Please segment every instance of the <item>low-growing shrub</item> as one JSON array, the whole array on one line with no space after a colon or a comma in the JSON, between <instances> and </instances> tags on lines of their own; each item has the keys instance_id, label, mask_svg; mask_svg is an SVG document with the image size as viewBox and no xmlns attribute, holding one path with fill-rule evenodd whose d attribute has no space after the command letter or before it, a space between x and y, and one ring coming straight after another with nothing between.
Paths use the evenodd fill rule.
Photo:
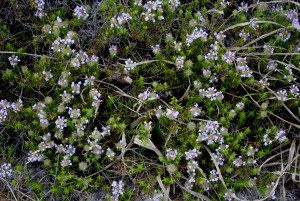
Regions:
<instances>
[{"instance_id":1,"label":"low-growing shrub","mask_svg":"<svg viewBox=\"0 0 300 201\"><path fill-rule=\"evenodd\" d=\"M286 199L287 191L299 188L299 163L300 93L299 89L300 31L298 11L300 4L295 1L198 1L160 0L152 1L132 0L128 1L106 0L99 1L33 0L3 0L1 4L0 23L0 92L1 162L0 177L4 190L10 191L10 196L17 200L88 200L92 198L98 200L249 200Z\"/></svg>"}]
</instances>

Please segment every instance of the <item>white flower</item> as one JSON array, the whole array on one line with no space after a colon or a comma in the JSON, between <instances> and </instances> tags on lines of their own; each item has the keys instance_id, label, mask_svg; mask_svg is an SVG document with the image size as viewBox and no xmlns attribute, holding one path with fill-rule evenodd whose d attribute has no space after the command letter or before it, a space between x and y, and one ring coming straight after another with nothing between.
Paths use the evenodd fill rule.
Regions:
<instances>
[{"instance_id":1,"label":"white flower","mask_svg":"<svg viewBox=\"0 0 300 201\"><path fill-rule=\"evenodd\" d=\"M113 57L117 55L117 46L115 45L113 45L109 47L109 51L111 56L113 56Z\"/></svg>"},{"instance_id":2,"label":"white flower","mask_svg":"<svg viewBox=\"0 0 300 201\"><path fill-rule=\"evenodd\" d=\"M81 82L79 81L76 85L73 81L71 84L72 93L75 94L80 94L80 92Z\"/></svg>"},{"instance_id":3,"label":"white flower","mask_svg":"<svg viewBox=\"0 0 300 201\"><path fill-rule=\"evenodd\" d=\"M265 88L269 86L268 78L264 78L260 79L259 83L261 84L262 88Z\"/></svg>"},{"instance_id":4,"label":"white flower","mask_svg":"<svg viewBox=\"0 0 300 201\"><path fill-rule=\"evenodd\" d=\"M192 34L187 34L186 37L186 41L185 41L188 47L189 46L190 46L191 43L197 39L200 38L205 41L207 40L207 36L208 36L207 32L205 32L202 28L198 29L197 27L193 30Z\"/></svg>"},{"instance_id":5,"label":"white flower","mask_svg":"<svg viewBox=\"0 0 300 201\"><path fill-rule=\"evenodd\" d=\"M227 51L222 57L222 61L223 59L226 63L231 64L234 62L235 58L235 53L230 51Z\"/></svg>"},{"instance_id":6,"label":"white flower","mask_svg":"<svg viewBox=\"0 0 300 201\"><path fill-rule=\"evenodd\" d=\"M69 108L69 112L68 112L70 116L70 118L75 119L79 118L80 116L80 109L72 109L70 106Z\"/></svg>"},{"instance_id":7,"label":"white flower","mask_svg":"<svg viewBox=\"0 0 300 201\"><path fill-rule=\"evenodd\" d=\"M45 5L45 1L43 0L34 0L35 5L36 9L35 17L36 16L38 16L40 18L44 17L46 14L44 12Z\"/></svg>"},{"instance_id":8,"label":"white flower","mask_svg":"<svg viewBox=\"0 0 300 201\"><path fill-rule=\"evenodd\" d=\"M20 63L20 60L18 56L14 55L13 55L8 58L8 59L11 65L14 67L18 64L19 61Z\"/></svg>"},{"instance_id":9,"label":"white flower","mask_svg":"<svg viewBox=\"0 0 300 201\"><path fill-rule=\"evenodd\" d=\"M233 197L236 197L235 193L232 192L232 190L228 190L224 195L225 200L230 201L231 201L235 198Z\"/></svg>"},{"instance_id":10,"label":"white flower","mask_svg":"<svg viewBox=\"0 0 300 201\"><path fill-rule=\"evenodd\" d=\"M66 87L68 84L68 76L72 74L69 72L63 71L58 81L58 85L62 87Z\"/></svg>"},{"instance_id":11,"label":"white flower","mask_svg":"<svg viewBox=\"0 0 300 201\"><path fill-rule=\"evenodd\" d=\"M285 42L288 41L291 36L291 33L285 30L283 32L282 30L279 34L281 41Z\"/></svg>"},{"instance_id":12,"label":"white flower","mask_svg":"<svg viewBox=\"0 0 300 201\"><path fill-rule=\"evenodd\" d=\"M213 87L208 88L207 90L201 89L199 89L199 93L201 97L202 96L206 98L209 98L211 101L216 100L222 100L224 97L222 93L223 92L219 92Z\"/></svg>"},{"instance_id":13,"label":"white flower","mask_svg":"<svg viewBox=\"0 0 300 201\"><path fill-rule=\"evenodd\" d=\"M115 155L115 152L113 151L109 148L107 148L106 155L109 159L113 159Z\"/></svg>"},{"instance_id":14,"label":"white flower","mask_svg":"<svg viewBox=\"0 0 300 201\"><path fill-rule=\"evenodd\" d=\"M152 132L152 121L146 122L145 120L144 125L146 130L150 132L151 130Z\"/></svg>"},{"instance_id":15,"label":"white flower","mask_svg":"<svg viewBox=\"0 0 300 201\"><path fill-rule=\"evenodd\" d=\"M74 99L74 96L68 93L64 90L62 95L61 93L60 95L62 98L62 103L64 104L69 103L72 99L73 97Z\"/></svg>"},{"instance_id":16,"label":"white flower","mask_svg":"<svg viewBox=\"0 0 300 201\"><path fill-rule=\"evenodd\" d=\"M65 167L73 165L72 164L71 160L70 160L68 155L67 155L63 157L63 159L60 164L61 164L62 167Z\"/></svg>"},{"instance_id":17,"label":"white flower","mask_svg":"<svg viewBox=\"0 0 300 201\"><path fill-rule=\"evenodd\" d=\"M299 86L293 85L291 87L290 85L290 90L289 91L291 95L297 98L298 97L300 97L300 95L299 91L300 91L298 87Z\"/></svg>"},{"instance_id":18,"label":"white flower","mask_svg":"<svg viewBox=\"0 0 300 201\"><path fill-rule=\"evenodd\" d=\"M239 166L245 165L245 162L243 162L242 157L243 156L240 156L234 160L233 163L236 167L241 167Z\"/></svg>"},{"instance_id":19,"label":"white flower","mask_svg":"<svg viewBox=\"0 0 300 201\"><path fill-rule=\"evenodd\" d=\"M170 160L175 160L177 156L178 153L176 149L173 149L169 148L165 151L168 152L166 154L166 158Z\"/></svg>"},{"instance_id":20,"label":"white flower","mask_svg":"<svg viewBox=\"0 0 300 201\"><path fill-rule=\"evenodd\" d=\"M242 110L243 108L244 110L244 103L242 102L240 102L236 104L236 106L237 108Z\"/></svg>"},{"instance_id":21,"label":"white flower","mask_svg":"<svg viewBox=\"0 0 300 201\"><path fill-rule=\"evenodd\" d=\"M201 114L201 110L198 106L198 104L195 104L194 107L191 108L190 111L192 113L193 117L196 117L200 115Z\"/></svg>"},{"instance_id":22,"label":"white flower","mask_svg":"<svg viewBox=\"0 0 300 201\"><path fill-rule=\"evenodd\" d=\"M276 93L276 97L278 100L283 102L287 100L287 91L285 90L281 90L277 92Z\"/></svg>"},{"instance_id":23,"label":"white flower","mask_svg":"<svg viewBox=\"0 0 300 201\"><path fill-rule=\"evenodd\" d=\"M214 34L217 40L223 41L226 37L226 36L222 30L221 32L217 33L215 32Z\"/></svg>"},{"instance_id":24,"label":"white flower","mask_svg":"<svg viewBox=\"0 0 300 201\"><path fill-rule=\"evenodd\" d=\"M276 63L277 62L272 60L268 62L267 69L275 71L278 71L278 67L277 69L278 64Z\"/></svg>"},{"instance_id":25,"label":"white flower","mask_svg":"<svg viewBox=\"0 0 300 201\"><path fill-rule=\"evenodd\" d=\"M49 81L53 76L51 72L51 68L49 71L45 71L45 70L41 73L44 75L44 79L47 81Z\"/></svg>"},{"instance_id":26,"label":"white flower","mask_svg":"<svg viewBox=\"0 0 300 201\"><path fill-rule=\"evenodd\" d=\"M174 9L176 8L180 5L180 1L178 0L168 0L168 5L172 6L170 7Z\"/></svg>"},{"instance_id":27,"label":"white flower","mask_svg":"<svg viewBox=\"0 0 300 201\"><path fill-rule=\"evenodd\" d=\"M249 9L248 5L249 4L242 2L240 6L238 8L239 11L245 11L247 13Z\"/></svg>"},{"instance_id":28,"label":"white flower","mask_svg":"<svg viewBox=\"0 0 300 201\"><path fill-rule=\"evenodd\" d=\"M258 27L259 29L258 21L257 23L258 19L256 18L252 18L250 21L250 25L255 31Z\"/></svg>"},{"instance_id":29,"label":"white flower","mask_svg":"<svg viewBox=\"0 0 300 201\"><path fill-rule=\"evenodd\" d=\"M280 130L276 133L275 140L276 138L279 142L283 142L286 138L286 134L284 130Z\"/></svg>"},{"instance_id":30,"label":"white flower","mask_svg":"<svg viewBox=\"0 0 300 201\"><path fill-rule=\"evenodd\" d=\"M30 151L28 155L28 162L42 161L43 157L42 153L40 153L40 150L35 150L37 151Z\"/></svg>"},{"instance_id":31,"label":"white flower","mask_svg":"<svg viewBox=\"0 0 300 201\"><path fill-rule=\"evenodd\" d=\"M139 99L144 101L148 99L149 98L151 93L147 90L144 92L139 94L138 97Z\"/></svg>"},{"instance_id":32,"label":"white flower","mask_svg":"<svg viewBox=\"0 0 300 201\"><path fill-rule=\"evenodd\" d=\"M216 170L211 170L210 173L210 177L209 175L210 181L214 181L215 182L219 180L219 177Z\"/></svg>"},{"instance_id":33,"label":"white flower","mask_svg":"<svg viewBox=\"0 0 300 201\"><path fill-rule=\"evenodd\" d=\"M174 41L174 49L179 52L180 51L181 51L182 44L183 43Z\"/></svg>"},{"instance_id":34,"label":"white flower","mask_svg":"<svg viewBox=\"0 0 300 201\"><path fill-rule=\"evenodd\" d=\"M166 116L170 119L176 119L178 117L179 113L178 111L173 108L169 109L168 107L166 110Z\"/></svg>"},{"instance_id":35,"label":"white flower","mask_svg":"<svg viewBox=\"0 0 300 201\"><path fill-rule=\"evenodd\" d=\"M0 177L4 178L8 178L13 176L13 172L11 163L3 163L0 168Z\"/></svg>"},{"instance_id":36,"label":"white flower","mask_svg":"<svg viewBox=\"0 0 300 201\"><path fill-rule=\"evenodd\" d=\"M124 184L122 180L118 181L120 182L114 181L113 181L111 185L112 189L111 192L112 190L112 199L113 201L117 201L120 195L123 195L124 191Z\"/></svg>"},{"instance_id":37,"label":"white flower","mask_svg":"<svg viewBox=\"0 0 300 201\"><path fill-rule=\"evenodd\" d=\"M176 60L175 64L178 70L179 69L184 67L184 57L177 57Z\"/></svg>"},{"instance_id":38,"label":"white flower","mask_svg":"<svg viewBox=\"0 0 300 201\"><path fill-rule=\"evenodd\" d=\"M272 144L273 141L270 139L268 134L265 134L263 137L264 146L266 146Z\"/></svg>"},{"instance_id":39,"label":"white flower","mask_svg":"<svg viewBox=\"0 0 300 201\"><path fill-rule=\"evenodd\" d=\"M186 159L187 160L188 160L192 159L197 158L200 153L201 155L201 152L197 150L195 148L190 150L186 152L185 151Z\"/></svg>"},{"instance_id":40,"label":"white flower","mask_svg":"<svg viewBox=\"0 0 300 201\"><path fill-rule=\"evenodd\" d=\"M74 155L76 150L77 149L73 146L71 145L67 145L63 148L63 152L70 156Z\"/></svg>"},{"instance_id":41,"label":"white flower","mask_svg":"<svg viewBox=\"0 0 300 201\"><path fill-rule=\"evenodd\" d=\"M250 35L248 32L247 34L243 28L242 30L239 34L239 36L244 40L242 41L246 41Z\"/></svg>"},{"instance_id":42,"label":"white flower","mask_svg":"<svg viewBox=\"0 0 300 201\"><path fill-rule=\"evenodd\" d=\"M121 13L121 15L119 16L114 16L111 20L111 28L122 28L122 25L126 23L126 22L130 22L128 21L132 19L132 18L129 13Z\"/></svg>"},{"instance_id":43,"label":"white flower","mask_svg":"<svg viewBox=\"0 0 300 201\"><path fill-rule=\"evenodd\" d=\"M133 64L137 63L135 62L134 62L130 59L132 58L130 58L126 60L125 63L125 70L128 71L132 70L137 66Z\"/></svg>"},{"instance_id":44,"label":"white flower","mask_svg":"<svg viewBox=\"0 0 300 201\"><path fill-rule=\"evenodd\" d=\"M159 54L160 52L160 47L157 43L157 45L151 46L152 50L154 54Z\"/></svg>"},{"instance_id":45,"label":"white flower","mask_svg":"<svg viewBox=\"0 0 300 201\"><path fill-rule=\"evenodd\" d=\"M62 130L67 126L66 122L67 124L67 119L66 118L62 116L58 116L57 120L55 122L57 130L58 128L60 131L64 131Z\"/></svg>"},{"instance_id":46,"label":"white flower","mask_svg":"<svg viewBox=\"0 0 300 201\"><path fill-rule=\"evenodd\" d=\"M249 77L251 76L253 72L250 69L247 64L247 59L246 57L242 58L240 57L236 59L237 63L236 69L241 72L241 77Z\"/></svg>"},{"instance_id":47,"label":"white flower","mask_svg":"<svg viewBox=\"0 0 300 201\"><path fill-rule=\"evenodd\" d=\"M76 6L76 8L74 10L74 15L79 19L87 20L86 19L88 18L89 14L88 15L87 10L85 6Z\"/></svg>"},{"instance_id":48,"label":"white flower","mask_svg":"<svg viewBox=\"0 0 300 201\"><path fill-rule=\"evenodd\" d=\"M264 52L271 54L273 54L274 50L275 49L268 44L264 44L263 49L264 47Z\"/></svg>"},{"instance_id":49,"label":"white flower","mask_svg":"<svg viewBox=\"0 0 300 201\"><path fill-rule=\"evenodd\" d=\"M96 76L89 76L91 77L86 76L85 79L84 86L93 86L96 78L94 77Z\"/></svg>"}]
</instances>

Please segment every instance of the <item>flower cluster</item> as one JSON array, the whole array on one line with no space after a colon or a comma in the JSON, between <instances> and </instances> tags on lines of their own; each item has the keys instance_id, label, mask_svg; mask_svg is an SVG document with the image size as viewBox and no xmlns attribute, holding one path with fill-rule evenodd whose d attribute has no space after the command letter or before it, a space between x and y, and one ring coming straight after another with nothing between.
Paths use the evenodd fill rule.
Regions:
<instances>
[{"instance_id":1,"label":"flower cluster","mask_svg":"<svg viewBox=\"0 0 300 201\"><path fill-rule=\"evenodd\" d=\"M45 71L45 69L42 73L44 76L45 81L49 81L53 76L51 72L51 68L49 71Z\"/></svg>"},{"instance_id":2,"label":"flower cluster","mask_svg":"<svg viewBox=\"0 0 300 201\"><path fill-rule=\"evenodd\" d=\"M187 34L186 37L186 41L185 41L188 47L189 46L190 46L192 42L198 39L199 38L200 38L205 41L207 40L207 36L208 36L207 32L205 32L201 27L200 29L196 28L195 28L192 33L193 34Z\"/></svg>"},{"instance_id":3,"label":"flower cluster","mask_svg":"<svg viewBox=\"0 0 300 201\"><path fill-rule=\"evenodd\" d=\"M80 94L81 86L81 85L82 84L80 80L78 83L77 81L77 84L74 82L71 83L71 87L70 85L72 91L70 91L74 94Z\"/></svg>"},{"instance_id":4,"label":"flower cluster","mask_svg":"<svg viewBox=\"0 0 300 201\"><path fill-rule=\"evenodd\" d=\"M210 173L209 177L211 182L215 182L219 180L220 179L216 170L211 170Z\"/></svg>"},{"instance_id":5,"label":"flower cluster","mask_svg":"<svg viewBox=\"0 0 300 201\"><path fill-rule=\"evenodd\" d=\"M9 178L13 176L13 172L11 163L3 163L0 168L0 177L5 178Z\"/></svg>"},{"instance_id":6,"label":"flower cluster","mask_svg":"<svg viewBox=\"0 0 300 201\"><path fill-rule=\"evenodd\" d=\"M28 153L28 157L27 160L29 163L32 162L38 161L42 161L44 157L42 153L41 154L40 150L35 150L37 151L31 151Z\"/></svg>"},{"instance_id":7,"label":"flower cluster","mask_svg":"<svg viewBox=\"0 0 300 201\"><path fill-rule=\"evenodd\" d=\"M250 21L250 25L255 31L258 27L259 29L258 20L257 18L256 18L252 18Z\"/></svg>"},{"instance_id":8,"label":"flower cluster","mask_svg":"<svg viewBox=\"0 0 300 201\"><path fill-rule=\"evenodd\" d=\"M45 128L46 127L50 124L49 123L47 119L47 114L44 110L46 106L45 103L37 103L35 104L31 107L35 110L36 110L40 123L41 126Z\"/></svg>"},{"instance_id":9,"label":"flower cluster","mask_svg":"<svg viewBox=\"0 0 300 201\"><path fill-rule=\"evenodd\" d=\"M18 56L14 55L13 55L8 58L8 59L11 65L11 66L15 67L18 63L19 61L20 63L20 60Z\"/></svg>"},{"instance_id":10,"label":"flower cluster","mask_svg":"<svg viewBox=\"0 0 300 201\"><path fill-rule=\"evenodd\" d=\"M179 112L173 108L169 109L168 107L166 110L166 116L170 119L177 119L177 118L179 114Z\"/></svg>"},{"instance_id":11,"label":"flower cluster","mask_svg":"<svg viewBox=\"0 0 300 201\"><path fill-rule=\"evenodd\" d=\"M287 98L288 94L287 96L287 91L285 90L281 90L277 92L276 93L276 97L278 100L283 102L287 100L288 96Z\"/></svg>"},{"instance_id":12,"label":"flower cluster","mask_svg":"<svg viewBox=\"0 0 300 201\"><path fill-rule=\"evenodd\" d=\"M285 42L289 40L291 36L291 33L285 30L279 32L279 36L281 40L281 41Z\"/></svg>"},{"instance_id":13,"label":"flower cluster","mask_svg":"<svg viewBox=\"0 0 300 201\"><path fill-rule=\"evenodd\" d=\"M51 49L55 52L59 52L64 53L68 55L71 55L69 54L74 53L74 50L71 49L71 45L74 44L77 37L77 34L75 32L71 31L69 31L65 37L66 38L61 39L59 36L52 44Z\"/></svg>"},{"instance_id":14,"label":"flower cluster","mask_svg":"<svg viewBox=\"0 0 300 201\"><path fill-rule=\"evenodd\" d=\"M199 128L197 142L206 141L208 145L218 142L219 144L223 144L224 140L223 135L226 134L227 134L227 129L223 127L220 126L219 122L215 121L208 120L207 122L203 122L201 123Z\"/></svg>"},{"instance_id":15,"label":"flower cluster","mask_svg":"<svg viewBox=\"0 0 300 201\"><path fill-rule=\"evenodd\" d=\"M226 38L226 36L222 30L221 32L217 33L215 31L214 36L215 36L217 40L222 41Z\"/></svg>"},{"instance_id":16,"label":"flower cluster","mask_svg":"<svg viewBox=\"0 0 300 201\"><path fill-rule=\"evenodd\" d=\"M278 65L276 61L272 60L270 60L267 65L267 69L273 71L278 71Z\"/></svg>"},{"instance_id":17,"label":"flower cluster","mask_svg":"<svg viewBox=\"0 0 300 201\"><path fill-rule=\"evenodd\" d=\"M300 91L298 87L299 86L293 85L291 86L290 87L290 91L289 89L290 94L296 98L299 98L300 96Z\"/></svg>"},{"instance_id":18,"label":"flower cluster","mask_svg":"<svg viewBox=\"0 0 300 201\"><path fill-rule=\"evenodd\" d=\"M223 59L226 63L231 64L235 61L235 53L231 51L229 51L225 52L225 53L222 57L222 61Z\"/></svg>"},{"instance_id":19,"label":"flower cluster","mask_svg":"<svg viewBox=\"0 0 300 201\"><path fill-rule=\"evenodd\" d=\"M251 34L247 33L244 29L242 29L239 34L239 35L245 43L246 40L247 42L247 40L250 35Z\"/></svg>"},{"instance_id":20,"label":"flower cluster","mask_svg":"<svg viewBox=\"0 0 300 201\"><path fill-rule=\"evenodd\" d=\"M112 57L114 57L118 54L117 53L118 50L116 45L113 45L109 47L109 52Z\"/></svg>"},{"instance_id":21,"label":"flower cluster","mask_svg":"<svg viewBox=\"0 0 300 201\"><path fill-rule=\"evenodd\" d=\"M88 14L86 6L76 6L76 8L74 10L74 15L79 19L87 20L86 19L88 18L89 14Z\"/></svg>"},{"instance_id":22,"label":"flower cluster","mask_svg":"<svg viewBox=\"0 0 300 201\"><path fill-rule=\"evenodd\" d=\"M100 99L102 95L101 94L97 89L93 88L92 88L89 93L89 94L93 101L92 104L93 107L98 108L100 104L102 101L101 99Z\"/></svg>"},{"instance_id":23,"label":"flower cluster","mask_svg":"<svg viewBox=\"0 0 300 201\"><path fill-rule=\"evenodd\" d=\"M129 72L130 71L132 70L137 66L133 64L136 64L136 62L134 62L130 59L132 58L130 58L126 60L125 63L125 71Z\"/></svg>"},{"instance_id":24,"label":"flower cluster","mask_svg":"<svg viewBox=\"0 0 300 201\"><path fill-rule=\"evenodd\" d=\"M247 64L247 60L246 62L247 58L246 57L242 58L240 57L236 59L237 63L236 69L241 73L241 77L249 77L251 76L253 72L250 69Z\"/></svg>"},{"instance_id":25,"label":"flower cluster","mask_svg":"<svg viewBox=\"0 0 300 201\"><path fill-rule=\"evenodd\" d=\"M61 73L61 75L58 81L58 85L62 87L67 87L69 82L68 79L68 78L71 74L70 72L64 71Z\"/></svg>"},{"instance_id":26,"label":"flower cluster","mask_svg":"<svg viewBox=\"0 0 300 201\"><path fill-rule=\"evenodd\" d=\"M189 175L189 177L185 185L186 185L187 188L190 189L193 187L193 183L195 183L196 169L200 168L199 167L198 163L196 162L198 161L193 160L189 160L187 164L187 172Z\"/></svg>"},{"instance_id":27,"label":"flower cluster","mask_svg":"<svg viewBox=\"0 0 300 201\"><path fill-rule=\"evenodd\" d=\"M286 14L286 17L292 21L292 25L297 28L299 29L299 24L298 11L293 9L286 11L285 16Z\"/></svg>"},{"instance_id":28,"label":"flower cluster","mask_svg":"<svg viewBox=\"0 0 300 201\"><path fill-rule=\"evenodd\" d=\"M10 108L11 109L15 112L21 111L19 110L23 107L23 103L21 99L19 99L18 102L9 102L6 100L1 100L0 103L0 124L6 120L8 116L8 112Z\"/></svg>"},{"instance_id":29,"label":"flower cluster","mask_svg":"<svg viewBox=\"0 0 300 201\"><path fill-rule=\"evenodd\" d=\"M40 18L41 18L47 15L46 14L44 11L45 5L45 1L43 0L34 0L35 5L36 9L35 17L36 16Z\"/></svg>"},{"instance_id":30,"label":"flower cluster","mask_svg":"<svg viewBox=\"0 0 300 201\"><path fill-rule=\"evenodd\" d=\"M169 160L175 160L178 154L178 151L175 149L168 148L166 151L166 158Z\"/></svg>"},{"instance_id":31,"label":"flower cluster","mask_svg":"<svg viewBox=\"0 0 300 201\"><path fill-rule=\"evenodd\" d=\"M114 181L113 181L111 185L112 188L111 192L112 190L112 195L111 200L113 201L117 201L119 200L119 196L122 195L123 195L124 191L124 184L122 180L118 181L120 182Z\"/></svg>"},{"instance_id":32,"label":"flower cluster","mask_svg":"<svg viewBox=\"0 0 300 201\"><path fill-rule=\"evenodd\" d=\"M83 84L85 87L90 86L94 86L95 80L96 79L95 76L91 75L93 76L88 77L87 75L85 78L84 84Z\"/></svg>"},{"instance_id":33,"label":"flower cluster","mask_svg":"<svg viewBox=\"0 0 300 201\"><path fill-rule=\"evenodd\" d=\"M97 56L93 55L89 57L84 51L80 50L71 61L71 66L78 68L82 65L87 64L93 64L97 63L99 58Z\"/></svg>"},{"instance_id":34,"label":"flower cluster","mask_svg":"<svg viewBox=\"0 0 300 201\"><path fill-rule=\"evenodd\" d=\"M173 9L177 8L180 4L180 1L178 0L168 0L168 6L169 4L172 9Z\"/></svg>"},{"instance_id":35,"label":"flower cluster","mask_svg":"<svg viewBox=\"0 0 300 201\"><path fill-rule=\"evenodd\" d=\"M210 99L211 101L216 100L222 100L224 98L224 94L223 96L222 92L218 92L217 89L216 89L213 87L209 87L207 90L203 89L199 89L199 92L200 96Z\"/></svg>"},{"instance_id":36,"label":"flower cluster","mask_svg":"<svg viewBox=\"0 0 300 201\"><path fill-rule=\"evenodd\" d=\"M162 5L162 1L160 0L157 0L153 1L149 1L144 4L145 5L140 4L145 10L146 11L141 13L141 15L144 17L145 21L152 21L153 23L157 21L155 20L162 20L164 19Z\"/></svg>"},{"instance_id":37,"label":"flower cluster","mask_svg":"<svg viewBox=\"0 0 300 201\"><path fill-rule=\"evenodd\" d=\"M130 22L128 21L132 19L132 18L129 13L120 13L122 14L118 16L114 16L111 20L111 28L118 28L118 29L122 28L122 24L123 26L126 22Z\"/></svg>"},{"instance_id":38,"label":"flower cluster","mask_svg":"<svg viewBox=\"0 0 300 201\"><path fill-rule=\"evenodd\" d=\"M195 149L196 148L192 149L188 151L185 152L186 160L194 159L198 157L201 153L201 152L197 150Z\"/></svg>"},{"instance_id":39,"label":"flower cluster","mask_svg":"<svg viewBox=\"0 0 300 201\"><path fill-rule=\"evenodd\" d=\"M219 46L219 42L217 41L214 42L214 43L210 45L211 48L207 55L205 55L205 60L218 60L218 52L220 48Z\"/></svg>"},{"instance_id":40,"label":"flower cluster","mask_svg":"<svg viewBox=\"0 0 300 201\"><path fill-rule=\"evenodd\" d=\"M143 101L152 100L158 99L160 97L154 92L150 92L148 89L142 93L141 92L138 96L139 99Z\"/></svg>"},{"instance_id":41,"label":"flower cluster","mask_svg":"<svg viewBox=\"0 0 300 201\"><path fill-rule=\"evenodd\" d=\"M235 193L232 192L232 190L226 190L228 191L224 194L223 198L224 196L225 200L230 201L234 200L235 196L236 197Z\"/></svg>"},{"instance_id":42,"label":"flower cluster","mask_svg":"<svg viewBox=\"0 0 300 201\"><path fill-rule=\"evenodd\" d=\"M286 137L286 132L285 131L281 129L282 130L279 130L276 134L275 139L279 141L280 142L281 142L285 141Z\"/></svg>"},{"instance_id":43,"label":"flower cluster","mask_svg":"<svg viewBox=\"0 0 300 201\"><path fill-rule=\"evenodd\" d=\"M194 118L195 117L196 117L202 114L202 112L201 107L200 109L197 103L189 110L192 114Z\"/></svg>"},{"instance_id":44,"label":"flower cluster","mask_svg":"<svg viewBox=\"0 0 300 201\"><path fill-rule=\"evenodd\" d=\"M239 167L243 165L247 165L246 164L242 159L242 156L240 156L236 158L233 162L233 164L237 167Z\"/></svg>"},{"instance_id":45,"label":"flower cluster","mask_svg":"<svg viewBox=\"0 0 300 201\"><path fill-rule=\"evenodd\" d=\"M290 64L287 65L285 65L285 68L287 72L287 74L284 74L284 79L288 81L289 82L295 81L298 79L292 75L294 75L292 69L293 66L294 68L294 65Z\"/></svg>"},{"instance_id":46,"label":"flower cluster","mask_svg":"<svg viewBox=\"0 0 300 201\"><path fill-rule=\"evenodd\" d=\"M63 131L64 128L67 127L67 119L63 116L58 116L57 120L55 122L57 130L58 129L60 130L58 131Z\"/></svg>"},{"instance_id":47,"label":"flower cluster","mask_svg":"<svg viewBox=\"0 0 300 201\"><path fill-rule=\"evenodd\" d=\"M178 70L179 69L180 69L184 67L184 57L177 57L175 63L175 64Z\"/></svg>"}]
</instances>

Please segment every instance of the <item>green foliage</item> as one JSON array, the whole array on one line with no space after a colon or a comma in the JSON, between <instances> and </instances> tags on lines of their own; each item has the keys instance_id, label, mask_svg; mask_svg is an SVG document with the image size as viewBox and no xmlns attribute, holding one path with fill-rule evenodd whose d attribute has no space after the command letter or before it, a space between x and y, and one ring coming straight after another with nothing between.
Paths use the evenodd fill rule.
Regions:
<instances>
[{"instance_id":1,"label":"green foliage","mask_svg":"<svg viewBox=\"0 0 300 201\"><path fill-rule=\"evenodd\" d=\"M298 4L291 2L259 2L243 9L236 1L230 1L230 6L223 1L180 1L170 0L156 1L158 7L147 12L146 7L156 6L142 1L129 1L103 0L100 4L85 0L86 5L79 5L77 1L71 1L64 4L57 1L47 2L40 13L41 17L25 13L37 11L38 5L32 0L28 6L22 1L4 0L3 8L10 11L8 15L0 12L0 102L1 158L12 164L14 174L9 182L15 187L22 180L22 189L30 189L28 196L35 200L51 200L51 196L61 200L81 200L73 197L77 192L93 194L102 189L107 200L136 200L142 196L174 199L197 200L197 194L205 196L212 200L231 200L225 196L252 188L260 189L260 200L270 195L270 189L279 174L270 174L268 167L260 169L265 160L280 150L289 148L293 139L291 134L299 132L300 101L299 86L299 29L291 17ZM39 178L30 173L37 168L42 169L47 179ZM120 187L121 193L114 194L115 184ZM282 164L288 163L284 156L280 158ZM169 195L162 194L170 187ZM218 170L222 175L222 182Z\"/></svg>"}]
</instances>

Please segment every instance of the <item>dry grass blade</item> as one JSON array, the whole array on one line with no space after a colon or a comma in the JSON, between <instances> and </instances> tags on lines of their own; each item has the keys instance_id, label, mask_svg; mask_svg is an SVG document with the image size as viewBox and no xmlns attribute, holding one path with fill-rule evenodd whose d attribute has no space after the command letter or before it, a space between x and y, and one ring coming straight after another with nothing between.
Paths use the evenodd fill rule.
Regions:
<instances>
[{"instance_id":1,"label":"dry grass blade","mask_svg":"<svg viewBox=\"0 0 300 201\"><path fill-rule=\"evenodd\" d=\"M164 156L162 154L156 147L149 138L144 138L143 141L141 140L136 136L134 139L134 143L138 145L146 148L153 151L160 157Z\"/></svg>"}]
</instances>

